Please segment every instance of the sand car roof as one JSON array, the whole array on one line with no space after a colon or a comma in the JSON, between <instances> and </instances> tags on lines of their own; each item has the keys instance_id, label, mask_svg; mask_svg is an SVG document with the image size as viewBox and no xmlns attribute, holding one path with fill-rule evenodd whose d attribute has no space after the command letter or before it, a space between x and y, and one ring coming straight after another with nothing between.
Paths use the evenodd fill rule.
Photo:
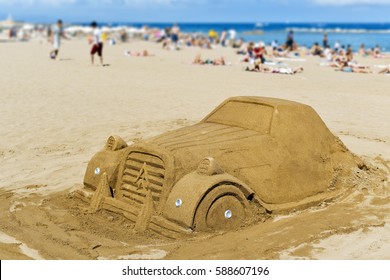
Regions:
<instances>
[{"instance_id":1,"label":"sand car roof","mask_svg":"<svg viewBox=\"0 0 390 280\"><path fill-rule=\"evenodd\" d=\"M257 105L263 105L271 107L275 109L282 109L295 111L296 110L301 110L304 108L311 108L310 106L300 103L292 101L282 99L266 97L256 96L236 96L238 97L233 97L229 98L222 103L215 109L206 116L203 120L204 121L206 120L218 110L225 105L230 102L236 102L251 103Z\"/></svg>"},{"instance_id":2,"label":"sand car roof","mask_svg":"<svg viewBox=\"0 0 390 280\"><path fill-rule=\"evenodd\" d=\"M300 106L304 107L308 106L297 102L281 99L275 98L256 96L239 96L237 97L233 97L226 100L225 103L229 102L230 101L235 101L248 102L267 105L273 107L283 107L281 106L295 107Z\"/></svg>"},{"instance_id":3,"label":"sand car roof","mask_svg":"<svg viewBox=\"0 0 390 280\"><path fill-rule=\"evenodd\" d=\"M261 134L268 134L270 132L275 120L279 120L277 126L293 124L297 125L302 122L302 118L304 119L313 118L314 115L317 115L311 107L297 102L273 98L252 96L242 96L240 97L233 97L228 99L220 105L203 119L202 122L213 123L217 123L226 125L239 127L259 132Z\"/></svg>"}]
</instances>

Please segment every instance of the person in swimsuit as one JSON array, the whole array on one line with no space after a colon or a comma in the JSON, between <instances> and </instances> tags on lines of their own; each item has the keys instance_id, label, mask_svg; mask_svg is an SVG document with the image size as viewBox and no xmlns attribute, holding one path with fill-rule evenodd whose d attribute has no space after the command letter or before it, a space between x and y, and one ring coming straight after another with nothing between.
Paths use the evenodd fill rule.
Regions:
<instances>
[{"instance_id":1,"label":"person in swimsuit","mask_svg":"<svg viewBox=\"0 0 390 280\"><path fill-rule=\"evenodd\" d=\"M367 66L365 66L349 64L348 61L342 61L341 63L340 61L340 66L334 70L339 71L351 73L362 73L366 74L368 73L372 73L371 69Z\"/></svg>"},{"instance_id":2,"label":"person in swimsuit","mask_svg":"<svg viewBox=\"0 0 390 280\"><path fill-rule=\"evenodd\" d=\"M154 54L150 54L147 50L143 50L142 52L136 51L125 51L125 55L128 56L143 57L154 56Z\"/></svg>"},{"instance_id":3,"label":"person in swimsuit","mask_svg":"<svg viewBox=\"0 0 390 280\"><path fill-rule=\"evenodd\" d=\"M387 67L383 69L378 72L378 74L390 74L390 67Z\"/></svg>"},{"instance_id":4,"label":"person in swimsuit","mask_svg":"<svg viewBox=\"0 0 390 280\"><path fill-rule=\"evenodd\" d=\"M208 65L221 66L226 65L226 63L224 57L219 58L221 59L215 59L213 60L209 59L203 60L201 59L201 55L199 52L195 57L193 62L192 63L192 64L201 65Z\"/></svg>"},{"instance_id":5,"label":"person in swimsuit","mask_svg":"<svg viewBox=\"0 0 390 280\"><path fill-rule=\"evenodd\" d=\"M304 71L303 67L292 68L288 67L284 67L274 68L268 67L263 64L260 59L259 59L255 61L255 64L253 68L251 69L248 67L245 68L245 71L254 72L268 73L287 74L291 74L289 75L300 73Z\"/></svg>"},{"instance_id":6,"label":"person in swimsuit","mask_svg":"<svg viewBox=\"0 0 390 280\"><path fill-rule=\"evenodd\" d=\"M170 32L172 44L173 44L175 48L177 47L179 39L180 29L178 25L176 24L178 23L174 23L174 24L171 29Z\"/></svg>"},{"instance_id":7,"label":"person in swimsuit","mask_svg":"<svg viewBox=\"0 0 390 280\"><path fill-rule=\"evenodd\" d=\"M285 45L287 50L289 51L293 51L294 49L294 37L293 39L294 34L292 30L290 30L287 35L287 37Z\"/></svg>"},{"instance_id":8,"label":"person in swimsuit","mask_svg":"<svg viewBox=\"0 0 390 280\"><path fill-rule=\"evenodd\" d=\"M323 45L323 48L327 48L329 47L328 34L329 33L324 33L323 38L323 43L322 41Z\"/></svg>"}]
</instances>

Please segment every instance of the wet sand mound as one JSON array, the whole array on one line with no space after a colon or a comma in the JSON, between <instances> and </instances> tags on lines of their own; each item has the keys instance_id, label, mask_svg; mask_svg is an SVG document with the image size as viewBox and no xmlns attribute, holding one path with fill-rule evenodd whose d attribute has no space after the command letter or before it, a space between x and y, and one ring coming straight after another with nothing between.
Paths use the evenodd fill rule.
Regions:
<instances>
[{"instance_id":1,"label":"wet sand mound","mask_svg":"<svg viewBox=\"0 0 390 280\"><path fill-rule=\"evenodd\" d=\"M89 210L89 205L76 198L68 191L47 196L37 195L25 196L11 192L1 193L0 198L1 212L6 214L0 218L1 229L0 242L0 253L3 259L27 259L31 258L60 259L254 259L325 258L332 250L330 238L345 236L345 240L352 238L358 238L365 234L370 234L369 243L364 250L347 255L339 251L339 258L366 258L367 249L372 258L390 258L377 249L390 237L384 227L389 221L390 190L386 183L386 172L382 169L376 169L382 164L378 162L367 170L356 169L350 183L354 186L348 192L334 200L286 215L270 215L267 220L231 232L197 233L174 240L161 237L148 231L141 235L133 232L134 224L120 215L104 210L92 214ZM8 242L5 241L4 234L8 235ZM25 249L20 248L23 242Z\"/></svg>"}]
</instances>

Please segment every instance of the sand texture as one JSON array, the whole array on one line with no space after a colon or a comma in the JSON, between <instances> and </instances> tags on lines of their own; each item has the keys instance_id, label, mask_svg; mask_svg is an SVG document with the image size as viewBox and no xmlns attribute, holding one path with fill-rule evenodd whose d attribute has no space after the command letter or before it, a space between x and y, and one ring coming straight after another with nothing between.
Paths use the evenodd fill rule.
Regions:
<instances>
[{"instance_id":1,"label":"sand texture","mask_svg":"<svg viewBox=\"0 0 390 280\"><path fill-rule=\"evenodd\" d=\"M190 47L180 51L166 51L155 43L137 42L104 47L106 67L90 66L89 45L84 41L64 41L57 61L50 60L48 56L51 46L45 42L34 41L27 43L0 43L0 95L2 99L0 114L0 259L390 259L390 185L390 75L343 73L320 65L320 59L313 57L304 57L304 61L284 61L293 67L304 66L303 74L287 75L256 73L241 71L245 64L238 64L240 58L230 47L201 51L203 58L215 59L223 55L232 65L226 66L192 65L191 62L200 49ZM76 198L72 191L81 188L88 162L95 153L103 148L109 135L119 135L129 144L155 136L165 132L197 123L222 102L231 96L264 96L291 100L309 105L317 112L333 134L341 139L348 149L362 160L363 164L354 169L350 178L343 183L349 187L342 195L312 207L287 214L271 215L251 226L226 233L199 233L173 240L147 233L133 233L134 224L120 215L104 210L93 213L87 204ZM356 58L361 64L370 65L376 73L380 68L373 65L390 65L390 59ZM140 51L145 49L156 55L151 57L129 57L124 55L125 50Z\"/></svg>"}]
</instances>

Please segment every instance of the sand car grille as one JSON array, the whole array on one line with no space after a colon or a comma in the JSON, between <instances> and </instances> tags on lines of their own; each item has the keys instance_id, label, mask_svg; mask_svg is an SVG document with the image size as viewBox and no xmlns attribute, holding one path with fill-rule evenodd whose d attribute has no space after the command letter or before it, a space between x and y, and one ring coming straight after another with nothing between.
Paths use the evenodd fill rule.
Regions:
<instances>
[{"instance_id":1,"label":"sand car grille","mask_svg":"<svg viewBox=\"0 0 390 280\"><path fill-rule=\"evenodd\" d=\"M145 197L148 189L150 189L154 202L158 202L164 185L165 171L164 163L162 159L154 155L140 152L131 152L126 159L123 175L121 188L122 198L123 200L127 201L136 206L141 206L144 202Z\"/></svg>"}]
</instances>

